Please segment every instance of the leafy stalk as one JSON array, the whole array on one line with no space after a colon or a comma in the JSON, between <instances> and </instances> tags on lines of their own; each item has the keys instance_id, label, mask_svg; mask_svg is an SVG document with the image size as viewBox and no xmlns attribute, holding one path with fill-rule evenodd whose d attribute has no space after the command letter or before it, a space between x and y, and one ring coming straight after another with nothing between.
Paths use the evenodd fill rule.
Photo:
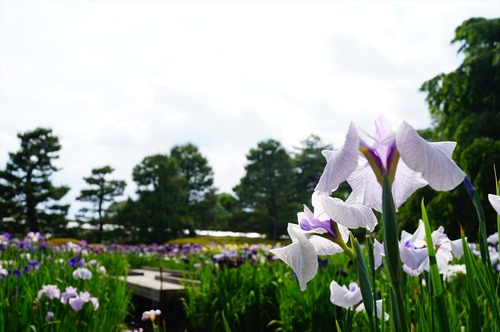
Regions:
<instances>
[{"instance_id":1,"label":"leafy stalk","mask_svg":"<svg viewBox=\"0 0 500 332\"><path fill-rule=\"evenodd\" d=\"M396 215L396 211L392 194L391 185L387 176L384 176L382 184L382 205L384 246L388 271L391 281L392 288L391 295L391 305L396 331L408 331L409 326L407 322L405 305L403 299L402 270L399 249L398 232Z\"/></svg>"},{"instance_id":2,"label":"leafy stalk","mask_svg":"<svg viewBox=\"0 0 500 332\"><path fill-rule=\"evenodd\" d=\"M440 330L445 332L450 330L446 305L442 283L437 264L436 255L433 242L426 210L423 199L421 203L422 214L422 218L424 223L428 253L430 266L430 279L432 284L431 286L437 301L438 313L441 318L437 320L440 324Z\"/></svg>"},{"instance_id":3,"label":"leafy stalk","mask_svg":"<svg viewBox=\"0 0 500 332\"><path fill-rule=\"evenodd\" d=\"M364 305L369 318L369 322L371 331L375 331L374 312L374 305L373 292L370 283L370 279L367 268L361 248L358 241L353 237L351 232L351 241L354 245L356 252L356 259L355 261L358 278L360 283L360 287Z\"/></svg>"}]
</instances>

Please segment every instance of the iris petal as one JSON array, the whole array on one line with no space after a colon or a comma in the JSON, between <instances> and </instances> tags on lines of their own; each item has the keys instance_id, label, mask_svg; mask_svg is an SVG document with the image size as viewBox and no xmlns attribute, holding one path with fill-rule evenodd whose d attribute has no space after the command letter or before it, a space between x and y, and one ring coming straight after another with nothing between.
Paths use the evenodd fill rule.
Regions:
<instances>
[{"instance_id":1,"label":"iris petal","mask_svg":"<svg viewBox=\"0 0 500 332\"><path fill-rule=\"evenodd\" d=\"M405 122L403 122L398 129L396 136L396 142L401 158L410 169L422 173L422 177L426 180L433 189L441 191L452 190L463 181L465 174L456 164L451 158L453 150L456 144L455 142L442 142L430 143L421 138L414 128Z\"/></svg>"},{"instance_id":2,"label":"iris petal","mask_svg":"<svg viewBox=\"0 0 500 332\"><path fill-rule=\"evenodd\" d=\"M338 198L326 197L322 197L322 204L325 211L330 218L339 224L352 229L363 227L371 231L373 231L377 223L377 219L370 208L361 204L344 202Z\"/></svg>"},{"instance_id":3,"label":"iris petal","mask_svg":"<svg viewBox=\"0 0 500 332\"><path fill-rule=\"evenodd\" d=\"M381 201L382 189L373 171L365 158L360 158L359 165L346 180L352 189L351 194L346 202L355 202L363 204L378 211L381 211Z\"/></svg>"},{"instance_id":4,"label":"iris petal","mask_svg":"<svg viewBox=\"0 0 500 332\"><path fill-rule=\"evenodd\" d=\"M357 167L359 154L358 150L359 146L359 138L356 126L355 124L351 122L344 145L339 151L324 150L323 153L327 161L327 164L314 191L328 194L337 189L340 184L345 181L351 172Z\"/></svg>"},{"instance_id":5,"label":"iris petal","mask_svg":"<svg viewBox=\"0 0 500 332\"><path fill-rule=\"evenodd\" d=\"M317 255L330 255L342 252L343 250L340 246L333 242L329 240L319 236L312 236L308 239L314 247Z\"/></svg>"},{"instance_id":6,"label":"iris petal","mask_svg":"<svg viewBox=\"0 0 500 332\"><path fill-rule=\"evenodd\" d=\"M360 158L359 166L348 178L347 180L352 189L352 193L347 202L351 202L356 201L381 212L382 206L381 195L382 197L382 189L374 173L369 165L364 158ZM410 169L403 161L399 161L395 176L394 182L392 185L392 191L396 210L418 189L427 185L427 183L420 174Z\"/></svg>"},{"instance_id":7,"label":"iris petal","mask_svg":"<svg viewBox=\"0 0 500 332\"><path fill-rule=\"evenodd\" d=\"M351 283L349 286L350 289L344 286L340 286L336 281L332 281L330 285L331 296L330 299L333 304L339 306L346 308L350 308L358 304L362 301L362 295L360 289L356 283Z\"/></svg>"},{"instance_id":8,"label":"iris petal","mask_svg":"<svg viewBox=\"0 0 500 332\"><path fill-rule=\"evenodd\" d=\"M307 282L313 279L318 269L318 263L316 251L313 245L297 225L289 224L288 231L293 243L285 247L273 249L270 251L291 267L296 274L299 282L300 289L303 291L307 288Z\"/></svg>"},{"instance_id":9,"label":"iris petal","mask_svg":"<svg viewBox=\"0 0 500 332\"><path fill-rule=\"evenodd\" d=\"M376 301L376 314L378 319L382 319L382 314L383 312L385 322L386 321L389 320L390 316L388 313L382 311L383 307L383 300L381 299L377 300ZM356 309L356 312L360 312L365 309L364 304L365 303L361 303Z\"/></svg>"},{"instance_id":10,"label":"iris petal","mask_svg":"<svg viewBox=\"0 0 500 332\"><path fill-rule=\"evenodd\" d=\"M428 248L411 248L405 247L404 243L400 245L400 249L401 261L412 270L418 269L424 260L428 258Z\"/></svg>"},{"instance_id":11,"label":"iris petal","mask_svg":"<svg viewBox=\"0 0 500 332\"><path fill-rule=\"evenodd\" d=\"M381 266L382 264L382 259L383 255L385 258L385 250L383 244L377 241L379 240L375 239L374 242L374 260L375 268L377 268Z\"/></svg>"},{"instance_id":12,"label":"iris petal","mask_svg":"<svg viewBox=\"0 0 500 332\"><path fill-rule=\"evenodd\" d=\"M427 181L424 180L420 174L414 171L407 166L404 161L400 160L397 167L394 182L392 186L392 191L396 210L418 189L423 187L427 185Z\"/></svg>"},{"instance_id":13,"label":"iris petal","mask_svg":"<svg viewBox=\"0 0 500 332\"><path fill-rule=\"evenodd\" d=\"M491 194L489 194L488 197L488 199L490 203L493 207L497 213L498 214L500 214L500 196Z\"/></svg>"}]
</instances>

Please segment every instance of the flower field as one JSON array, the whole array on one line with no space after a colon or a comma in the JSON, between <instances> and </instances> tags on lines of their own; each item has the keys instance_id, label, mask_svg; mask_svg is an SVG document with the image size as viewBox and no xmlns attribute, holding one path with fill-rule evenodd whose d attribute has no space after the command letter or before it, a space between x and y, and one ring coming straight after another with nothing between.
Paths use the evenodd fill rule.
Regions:
<instances>
[{"instance_id":1,"label":"flower field","mask_svg":"<svg viewBox=\"0 0 500 332\"><path fill-rule=\"evenodd\" d=\"M347 285L357 280L355 267L347 255L323 256L318 257L318 271L316 277L310 281L306 291L301 291L295 274L286 264L282 264L270 251L273 247L269 245L182 245L94 246L81 241L76 243L63 240L47 240L36 233L30 233L20 240L7 234L0 235L1 260L0 277L0 331L125 331L132 328L126 325L127 315L132 309L132 296L120 276L125 276L129 267L146 266L178 269L189 272L191 277L201 280L201 286L187 285L182 301L186 312L182 328L188 331L224 331L224 319L232 331L332 331L337 326L343 331L356 331L369 328L369 319L365 311L356 306L346 308L332 303L332 279L339 285ZM453 258L446 272L442 274L445 298L448 305L452 330L468 327L469 312L467 294L463 291L467 277L462 259ZM432 325L433 295L428 289L430 274L425 271L417 276L408 275L404 294L409 310L409 317L416 330L426 331ZM170 331L163 323L169 312L157 313L152 309L144 313L141 326L134 326L135 330L151 330L153 326L158 330ZM377 269L374 275L375 292L383 296L391 289L383 269ZM489 238L492 261L498 267L498 235ZM480 310L488 318L486 299L480 298ZM389 321L381 320L381 330L391 330ZM493 327L486 320L481 322L486 330Z\"/></svg>"},{"instance_id":2,"label":"flower field","mask_svg":"<svg viewBox=\"0 0 500 332\"><path fill-rule=\"evenodd\" d=\"M233 331L463 331L498 331L500 327L500 273L498 232L487 236L486 221L480 197L467 176L451 158L455 144L451 142L427 142L405 121L394 131L386 118L380 116L373 137L351 122L343 148L336 151L323 151L328 162L311 198L312 210L306 206L297 215L297 223L289 222L287 230L291 241L285 245L221 245L173 244L124 246L120 245L90 245L83 241L48 240L38 233L30 232L23 239L6 234L0 235L0 331L122 331L126 330ZM463 228L459 239L449 239L443 226L433 229L423 200L417 228L413 233L398 228L397 209L419 188L429 186L436 191L448 191L464 183L473 208L477 213L478 243L469 243ZM126 277L131 267L184 270L183 292L180 299L184 314L180 315L163 303L150 303L163 308L144 308L140 320L131 316L134 308L134 288L128 288ZM500 229L500 186L495 174L496 194L488 194L488 201L498 214L496 222ZM353 190L345 201L332 195L345 180Z\"/></svg>"}]
</instances>

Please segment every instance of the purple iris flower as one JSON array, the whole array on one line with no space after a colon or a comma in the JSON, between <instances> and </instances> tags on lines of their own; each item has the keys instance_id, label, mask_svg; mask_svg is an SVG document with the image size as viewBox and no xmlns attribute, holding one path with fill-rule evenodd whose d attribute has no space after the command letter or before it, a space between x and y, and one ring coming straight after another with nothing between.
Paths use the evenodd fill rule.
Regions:
<instances>
[{"instance_id":1,"label":"purple iris flower","mask_svg":"<svg viewBox=\"0 0 500 332\"><path fill-rule=\"evenodd\" d=\"M350 124L344 145L340 150L322 152L328 161L315 191L329 196L346 179L353 190L348 200L355 200L381 212L382 178L387 176L391 184L393 197L396 208L406 201L408 197L418 189L427 185L438 191L447 191L453 189L464 180L465 174L455 163L451 158L456 142L426 142L407 122L402 122L396 131L392 130L390 122L381 115L375 122L376 131L373 136L358 127L353 123Z\"/></svg>"},{"instance_id":2,"label":"purple iris flower","mask_svg":"<svg viewBox=\"0 0 500 332\"><path fill-rule=\"evenodd\" d=\"M75 257L68 260L68 264L72 267L75 267L79 266L83 267L85 264L85 260L82 258L80 258L76 256Z\"/></svg>"},{"instance_id":3,"label":"purple iris flower","mask_svg":"<svg viewBox=\"0 0 500 332\"><path fill-rule=\"evenodd\" d=\"M37 262L39 261L32 259L34 260L30 260L29 263L29 265L35 269L35 270L39 270L40 266L40 262Z\"/></svg>"}]
</instances>

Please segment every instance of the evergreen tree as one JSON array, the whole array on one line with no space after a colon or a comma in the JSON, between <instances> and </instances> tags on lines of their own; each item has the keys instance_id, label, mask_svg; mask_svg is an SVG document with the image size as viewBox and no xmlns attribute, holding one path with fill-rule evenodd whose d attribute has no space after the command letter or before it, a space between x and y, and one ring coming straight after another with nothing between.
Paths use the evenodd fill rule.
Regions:
<instances>
[{"instance_id":1,"label":"evergreen tree","mask_svg":"<svg viewBox=\"0 0 500 332\"><path fill-rule=\"evenodd\" d=\"M141 163L134 167L133 172L133 180L137 183L138 187L137 192L139 196L135 209L139 219L135 223L140 226L140 236L142 241L155 241L159 243L179 235L181 231L187 227L185 204L185 200L188 190L188 186L185 178L181 175L179 167L176 160L166 155L159 154L145 157Z\"/></svg>"},{"instance_id":2,"label":"evergreen tree","mask_svg":"<svg viewBox=\"0 0 500 332\"><path fill-rule=\"evenodd\" d=\"M187 183L188 191L185 200L185 205L186 218L189 222L191 233L194 234L194 229L211 228L211 223L213 223L213 209L216 203L215 189L213 186L213 171L206 158L201 154L196 146L192 144L185 144L187 145L176 146L171 149L171 158L175 159L179 167L180 173Z\"/></svg>"},{"instance_id":3,"label":"evergreen tree","mask_svg":"<svg viewBox=\"0 0 500 332\"><path fill-rule=\"evenodd\" d=\"M251 149L247 156L248 163L245 167L246 173L237 186L233 189L238 197L243 209L249 211L262 223L267 234L273 239L278 239L286 230L287 223L296 221L296 214L301 205L297 203L295 196L294 185L294 174L292 161L287 151L282 147L281 143L272 139L258 143L257 149Z\"/></svg>"},{"instance_id":4,"label":"evergreen tree","mask_svg":"<svg viewBox=\"0 0 500 332\"><path fill-rule=\"evenodd\" d=\"M38 128L17 135L21 142L19 151L9 154L9 159L4 170L0 171L0 185L1 195L0 204L2 208L0 218L13 218L18 222L27 221L29 229L33 231L48 231L57 232L61 230L66 223L65 217L70 206L58 203L70 189L65 186L54 186L51 179L52 175L59 170L53 165L53 161L58 158L61 147L58 137L53 134L52 129L44 128Z\"/></svg>"},{"instance_id":5,"label":"evergreen tree","mask_svg":"<svg viewBox=\"0 0 500 332\"><path fill-rule=\"evenodd\" d=\"M92 169L90 177L84 177L84 180L90 188L81 190L81 195L76 199L83 202L87 202L92 205L92 209L85 209L82 212L88 211L89 216L90 220L97 220L99 226L97 242L102 242L104 220L106 208L115 201L115 197L123 195L126 185L125 181L119 180L110 180L106 178L113 173L114 169L109 166L102 166L104 167Z\"/></svg>"}]
</instances>

